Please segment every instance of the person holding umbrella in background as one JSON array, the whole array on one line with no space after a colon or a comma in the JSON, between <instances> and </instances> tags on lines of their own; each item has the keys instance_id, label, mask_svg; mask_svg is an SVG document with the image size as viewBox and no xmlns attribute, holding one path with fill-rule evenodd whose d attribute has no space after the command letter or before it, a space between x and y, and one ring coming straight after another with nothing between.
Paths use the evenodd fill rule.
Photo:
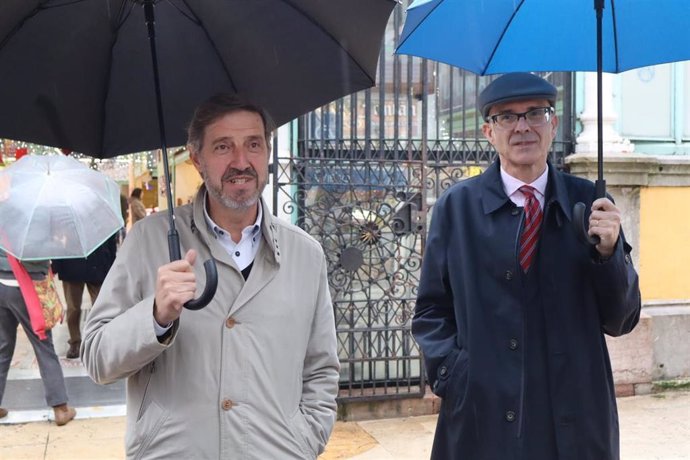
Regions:
<instances>
[{"instance_id":1,"label":"person holding umbrella in background","mask_svg":"<svg viewBox=\"0 0 690 460\"><path fill-rule=\"evenodd\" d=\"M117 233L108 239L85 258L53 259L52 264L53 270L62 282L63 291L67 305L66 319L69 332L69 347L66 353L65 358L74 359L79 357L81 342L81 310L84 288L87 288L93 307L97 298L102 284L116 257L117 245Z\"/></svg>"},{"instance_id":2,"label":"person holding umbrella in background","mask_svg":"<svg viewBox=\"0 0 690 460\"><path fill-rule=\"evenodd\" d=\"M22 326L34 350L44 384L47 402L54 410L55 420L58 425L64 425L75 417L76 411L69 407L62 370L54 348L50 328L43 311L43 306L50 308L55 297L46 294L45 286L36 289L36 281L44 281L49 271L49 259L84 257L122 226L118 199L119 187L112 179L87 167L74 158L61 155L27 155L0 172L0 403L2 398L17 339L18 324Z\"/></svg>"},{"instance_id":3,"label":"person holding umbrella in background","mask_svg":"<svg viewBox=\"0 0 690 460\"><path fill-rule=\"evenodd\" d=\"M204 101L197 109L188 128L188 147L191 159L204 181L193 203L175 209L183 259L169 263L167 241L160 236L168 229L164 213L149 216L131 229L87 319L81 356L89 374L96 382L105 384L127 377L127 456L141 458L198 458L315 459L324 449L335 422L339 374L334 317L328 284L326 259L319 244L301 229L274 217L260 195L267 184L272 122L264 110L238 96L221 94ZM182 305L194 298L202 273L194 264L198 256L205 260L212 256L217 260L219 281L216 295L202 311L185 310Z\"/></svg>"},{"instance_id":4,"label":"person holding umbrella in background","mask_svg":"<svg viewBox=\"0 0 690 460\"><path fill-rule=\"evenodd\" d=\"M618 336L632 331L639 319L641 304L638 277L632 265L631 249L622 232L620 211L608 197L594 200L595 190L592 182L557 171L547 159L559 122L554 110L558 90L544 79L529 73L510 73L495 79L479 95L477 107L484 119L483 133L499 154L497 160L481 175L455 184L435 203L424 258L412 331L424 354L426 369L433 392L443 399L433 446L432 459L619 460L619 436L614 386L604 334ZM571 222L574 202L589 203L589 234L599 236L600 242L594 247L580 241Z\"/></svg>"},{"instance_id":5,"label":"person holding umbrella in background","mask_svg":"<svg viewBox=\"0 0 690 460\"><path fill-rule=\"evenodd\" d=\"M33 348L40 371L41 378L43 382L47 404L53 408L55 424L62 426L70 422L76 415L76 410L68 406L68 398L61 366L54 348L51 330L45 331L46 339L41 339L33 330L27 306L14 271L23 267L26 272L33 279L43 279L47 276L50 265L49 261L20 262L14 259L15 264L20 264L13 269L10 255L0 249L0 405L2 401L10 367L17 340L17 327L21 325ZM7 417L8 411L4 408L0 407L0 418Z\"/></svg>"}]
</instances>

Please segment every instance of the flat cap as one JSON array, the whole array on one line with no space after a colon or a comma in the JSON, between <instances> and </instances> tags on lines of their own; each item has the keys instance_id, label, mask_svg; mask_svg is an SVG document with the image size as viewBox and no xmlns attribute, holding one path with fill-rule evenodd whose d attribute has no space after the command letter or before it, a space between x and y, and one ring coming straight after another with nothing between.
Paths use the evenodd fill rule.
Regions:
<instances>
[{"instance_id":1,"label":"flat cap","mask_svg":"<svg viewBox=\"0 0 690 460\"><path fill-rule=\"evenodd\" d=\"M553 108L557 97L557 89L547 81L536 75L524 72L504 74L487 85L478 97L478 107L480 108L483 118L486 119L492 106L496 104L517 100L532 99L547 99Z\"/></svg>"}]
</instances>

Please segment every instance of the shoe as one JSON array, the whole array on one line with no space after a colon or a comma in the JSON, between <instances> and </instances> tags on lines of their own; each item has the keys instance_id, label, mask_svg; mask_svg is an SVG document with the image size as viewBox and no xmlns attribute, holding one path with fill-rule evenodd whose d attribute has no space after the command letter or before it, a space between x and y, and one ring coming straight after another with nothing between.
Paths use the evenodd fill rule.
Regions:
<instances>
[{"instance_id":1,"label":"shoe","mask_svg":"<svg viewBox=\"0 0 690 460\"><path fill-rule=\"evenodd\" d=\"M0 419L6 417L8 414L8 410L0 407Z\"/></svg>"},{"instance_id":2,"label":"shoe","mask_svg":"<svg viewBox=\"0 0 690 460\"><path fill-rule=\"evenodd\" d=\"M67 359L78 359L80 356L80 343L73 343L71 344L70 344L69 348L65 356L66 356Z\"/></svg>"},{"instance_id":3,"label":"shoe","mask_svg":"<svg viewBox=\"0 0 690 460\"><path fill-rule=\"evenodd\" d=\"M57 426L61 426L65 425L75 418L76 414L76 410L72 408L67 406L67 404L64 404L53 407L55 418L55 422Z\"/></svg>"}]
</instances>

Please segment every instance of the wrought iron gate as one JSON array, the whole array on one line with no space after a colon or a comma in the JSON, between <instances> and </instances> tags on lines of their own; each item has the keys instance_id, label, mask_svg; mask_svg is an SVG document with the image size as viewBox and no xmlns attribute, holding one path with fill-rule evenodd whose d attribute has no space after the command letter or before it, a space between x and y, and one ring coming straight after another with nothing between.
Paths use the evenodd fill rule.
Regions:
<instances>
[{"instance_id":1,"label":"wrought iron gate","mask_svg":"<svg viewBox=\"0 0 690 460\"><path fill-rule=\"evenodd\" d=\"M481 172L493 161L495 154L481 132L481 120L474 107L477 94L491 80L445 65L421 59L392 55L403 23L403 8L399 5L391 19L380 56L377 86L332 103L301 118L291 131L288 154L274 148L274 204L277 213L291 216L294 222L320 241L326 254L335 313L341 369L341 399L371 399L419 396L424 394L425 380L420 351L410 332L410 322L413 312L430 209L438 196L453 183ZM561 167L563 157L572 151L571 74L543 74L559 87L561 96L556 107L562 124L552 154L553 163Z\"/></svg>"}]
</instances>

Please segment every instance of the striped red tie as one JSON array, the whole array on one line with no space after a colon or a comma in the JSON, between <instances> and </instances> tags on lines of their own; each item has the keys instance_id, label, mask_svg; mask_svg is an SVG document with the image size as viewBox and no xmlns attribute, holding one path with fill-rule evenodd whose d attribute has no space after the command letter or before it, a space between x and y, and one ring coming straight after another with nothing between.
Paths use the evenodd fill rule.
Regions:
<instances>
[{"instance_id":1,"label":"striped red tie","mask_svg":"<svg viewBox=\"0 0 690 460\"><path fill-rule=\"evenodd\" d=\"M532 263L535 252L539 234L540 227L543 219L543 214L538 200L534 194L535 189L529 186L523 186L519 188L526 198L524 203L525 217L524 224L520 239L519 261L522 268L525 273L528 271Z\"/></svg>"}]
</instances>

